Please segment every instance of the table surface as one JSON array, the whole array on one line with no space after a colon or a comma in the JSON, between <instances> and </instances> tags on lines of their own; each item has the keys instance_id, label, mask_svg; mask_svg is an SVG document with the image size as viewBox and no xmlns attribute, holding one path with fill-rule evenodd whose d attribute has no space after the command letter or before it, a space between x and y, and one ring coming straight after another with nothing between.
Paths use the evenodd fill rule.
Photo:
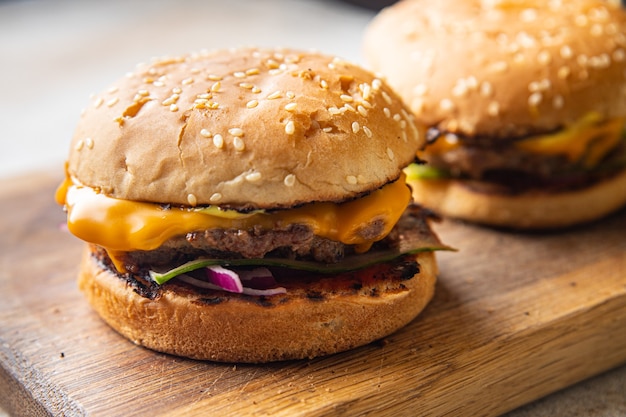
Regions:
<instances>
[{"instance_id":1,"label":"table surface","mask_svg":"<svg viewBox=\"0 0 626 417\"><path fill-rule=\"evenodd\" d=\"M58 0L5 1L0 1L0 55L3 65L0 80L0 135L4 148L0 156L0 185L15 175L40 170L61 169L75 123L90 94L98 91L141 61L146 61L153 57L203 49L249 45L313 48L361 63L361 38L363 30L375 12L337 1L325 0L279 0L179 1L153 0L149 2L136 0L97 2ZM507 417L553 416L557 415L580 416L626 416L626 367L621 367L583 382L509 413Z\"/></svg>"}]
</instances>

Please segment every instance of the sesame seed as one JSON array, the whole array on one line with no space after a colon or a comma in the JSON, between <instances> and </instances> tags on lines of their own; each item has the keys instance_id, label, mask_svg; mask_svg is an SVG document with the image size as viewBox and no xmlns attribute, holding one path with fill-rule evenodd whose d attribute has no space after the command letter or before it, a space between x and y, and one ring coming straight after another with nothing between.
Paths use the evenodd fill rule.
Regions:
<instances>
[{"instance_id":1,"label":"sesame seed","mask_svg":"<svg viewBox=\"0 0 626 417\"><path fill-rule=\"evenodd\" d=\"M498 61L493 63L489 66L490 70L494 72L499 73L505 72L508 68L509 66L507 62L505 61Z\"/></svg>"},{"instance_id":2,"label":"sesame seed","mask_svg":"<svg viewBox=\"0 0 626 417\"><path fill-rule=\"evenodd\" d=\"M251 100L247 102L246 105L247 108L254 108L258 106L258 100Z\"/></svg>"},{"instance_id":3,"label":"sesame seed","mask_svg":"<svg viewBox=\"0 0 626 417\"><path fill-rule=\"evenodd\" d=\"M372 137L372 132L367 126L363 126L362 128L367 137L370 138Z\"/></svg>"},{"instance_id":4,"label":"sesame seed","mask_svg":"<svg viewBox=\"0 0 626 417\"><path fill-rule=\"evenodd\" d=\"M162 81L157 81L153 82L153 85L157 87L161 87L165 85L164 84Z\"/></svg>"},{"instance_id":5,"label":"sesame seed","mask_svg":"<svg viewBox=\"0 0 626 417\"><path fill-rule=\"evenodd\" d=\"M566 45L563 45L560 49L560 54L563 59L568 59L572 57L573 56L573 52L570 46Z\"/></svg>"},{"instance_id":6,"label":"sesame seed","mask_svg":"<svg viewBox=\"0 0 626 417\"><path fill-rule=\"evenodd\" d=\"M251 89L255 86L253 84L249 83L243 83L243 82L239 84L239 87L247 89Z\"/></svg>"},{"instance_id":7,"label":"sesame seed","mask_svg":"<svg viewBox=\"0 0 626 417\"><path fill-rule=\"evenodd\" d=\"M406 131L403 130L401 133L402 138L405 143L406 141L407 143L408 139Z\"/></svg>"},{"instance_id":8,"label":"sesame seed","mask_svg":"<svg viewBox=\"0 0 626 417\"><path fill-rule=\"evenodd\" d=\"M558 69L557 76L561 79L567 79L571 72L570 68L566 66L564 66Z\"/></svg>"},{"instance_id":9,"label":"sesame seed","mask_svg":"<svg viewBox=\"0 0 626 417\"><path fill-rule=\"evenodd\" d=\"M520 20L524 22L531 22L537 19L537 12L535 9L529 8L524 10L520 13Z\"/></svg>"},{"instance_id":10,"label":"sesame seed","mask_svg":"<svg viewBox=\"0 0 626 417\"><path fill-rule=\"evenodd\" d=\"M292 111L296 109L298 103L292 102L287 104L284 107L284 109L288 111Z\"/></svg>"},{"instance_id":11,"label":"sesame seed","mask_svg":"<svg viewBox=\"0 0 626 417\"><path fill-rule=\"evenodd\" d=\"M378 91L381 87L382 86L382 82L380 79L376 78L377 79L372 80L372 85L371 83L372 88L374 91Z\"/></svg>"},{"instance_id":12,"label":"sesame seed","mask_svg":"<svg viewBox=\"0 0 626 417\"><path fill-rule=\"evenodd\" d=\"M256 94L261 92L262 91L259 87L255 86L254 86L251 91Z\"/></svg>"},{"instance_id":13,"label":"sesame seed","mask_svg":"<svg viewBox=\"0 0 626 417\"><path fill-rule=\"evenodd\" d=\"M357 111L351 104L347 103L345 103L343 107L339 110L343 113L344 113L347 111L352 111L350 112L356 113Z\"/></svg>"},{"instance_id":14,"label":"sesame seed","mask_svg":"<svg viewBox=\"0 0 626 417\"><path fill-rule=\"evenodd\" d=\"M612 55L613 60L617 62L621 62L625 60L626 56L626 52L621 48L619 48L615 50Z\"/></svg>"},{"instance_id":15,"label":"sesame seed","mask_svg":"<svg viewBox=\"0 0 626 417\"><path fill-rule=\"evenodd\" d=\"M550 63L552 59L550 52L545 50L538 53L540 54L537 55L537 59L540 64L546 65Z\"/></svg>"},{"instance_id":16,"label":"sesame seed","mask_svg":"<svg viewBox=\"0 0 626 417\"><path fill-rule=\"evenodd\" d=\"M183 79L182 82L183 85L188 85L193 83L194 81L194 79L190 77L190 78Z\"/></svg>"},{"instance_id":17,"label":"sesame seed","mask_svg":"<svg viewBox=\"0 0 626 417\"><path fill-rule=\"evenodd\" d=\"M213 193L210 198L209 200L213 203L219 202L222 198L223 197L221 193Z\"/></svg>"},{"instance_id":18,"label":"sesame seed","mask_svg":"<svg viewBox=\"0 0 626 417\"><path fill-rule=\"evenodd\" d=\"M285 126L285 133L289 135L293 135L295 132L295 125L293 121L289 121Z\"/></svg>"},{"instance_id":19,"label":"sesame seed","mask_svg":"<svg viewBox=\"0 0 626 417\"><path fill-rule=\"evenodd\" d=\"M244 72L238 71L233 73L233 76L237 78L242 78L246 77L246 74Z\"/></svg>"},{"instance_id":20,"label":"sesame seed","mask_svg":"<svg viewBox=\"0 0 626 417\"><path fill-rule=\"evenodd\" d=\"M220 76L213 74L211 74L207 76L207 79L211 81L221 81L223 78Z\"/></svg>"},{"instance_id":21,"label":"sesame seed","mask_svg":"<svg viewBox=\"0 0 626 417\"><path fill-rule=\"evenodd\" d=\"M246 69L245 74L249 76L252 75L256 75L260 73L259 69L257 68L251 68L247 70Z\"/></svg>"},{"instance_id":22,"label":"sesame seed","mask_svg":"<svg viewBox=\"0 0 626 417\"><path fill-rule=\"evenodd\" d=\"M480 88L480 94L485 97L490 97L493 93L493 89L492 84L486 81L485 81L481 83Z\"/></svg>"},{"instance_id":23,"label":"sesame seed","mask_svg":"<svg viewBox=\"0 0 626 417\"><path fill-rule=\"evenodd\" d=\"M215 134L213 138L213 143L215 147L219 149L223 148L224 144L224 142L223 138L221 134Z\"/></svg>"},{"instance_id":24,"label":"sesame seed","mask_svg":"<svg viewBox=\"0 0 626 417\"><path fill-rule=\"evenodd\" d=\"M282 94L280 90L278 90L265 97L269 100L277 99L282 97Z\"/></svg>"},{"instance_id":25,"label":"sesame seed","mask_svg":"<svg viewBox=\"0 0 626 417\"><path fill-rule=\"evenodd\" d=\"M232 136L239 137L243 136L243 130L240 128L232 128L228 130L228 131Z\"/></svg>"},{"instance_id":26,"label":"sesame seed","mask_svg":"<svg viewBox=\"0 0 626 417\"><path fill-rule=\"evenodd\" d=\"M287 91L286 93L286 97L290 99L294 99L296 94L291 91Z\"/></svg>"},{"instance_id":27,"label":"sesame seed","mask_svg":"<svg viewBox=\"0 0 626 417\"><path fill-rule=\"evenodd\" d=\"M162 105L167 106L171 105L175 103L176 103L179 98L179 95L177 94L173 94L173 95L169 97L162 102Z\"/></svg>"},{"instance_id":28,"label":"sesame seed","mask_svg":"<svg viewBox=\"0 0 626 417\"><path fill-rule=\"evenodd\" d=\"M294 174L289 174L285 176L284 181L283 181L286 186L290 187L294 185L296 180L296 178Z\"/></svg>"},{"instance_id":29,"label":"sesame seed","mask_svg":"<svg viewBox=\"0 0 626 417\"><path fill-rule=\"evenodd\" d=\"M356 122L353 122L351 126L352 128L353 133L358 133L360 129L360 127L359 123L355 121Z\"/></svg>"},{"instance_id":30,"label":"sesame seed","mask_svg":"<svg viewBox=\"0 0 626 417\"><path fill-rule=\"evenodd\" d=\"M529 106L534 107L535 107L541 102L543 97L541 92L534 92L529 96L528 101Z\"/></svg>"},{"instance_id":31,"label":"sesame seed","mask_svg":"<svg viewBox=\"0 0 626 417\"><path fill-rule=\"evenodd\" d=\"M211 92L217 92L219 91L221 87L221 83L218 81L217 81L210 87Z\"/></svg>"},{"instance_id":32,"label":"sesame seed","mask_svg":"<svg viewBox=\"0 0 626 417\"><path fill-rule=\"evenodd\" d=\"M401 119L400 124L401 129L406 129L407 122L405 121L407 120L402 120Z\"/></svg>"},{"instance_id":33,"label":"sesame seed","mask_svg":"<svg viewBox=\"0 0 626 417\"><path fill-rule=\"evenodd\" d=\"M97 108L98 108L104 103L104 99L102 97L98 97L95 101L94 103L94 107Z\"/></svg>"},{"instance_id":34,"label":"sesame seed","mask_svg":"<svg viewBox=\"0 0 626 417\"><path fill-rule=\"evenodd\" d=\"M208 99L212 98L212 94L210 93L204 93L197 95L197 98L204 99Z\"/></svg>"},{"instance_id":35,"label":"sesame seed","mask_svg":"<svg viewBox=\"0 0 626 417\"><path fill-rule=\"evenodd\" d=\"M394 157L394 153L392 149L388 147L386 150L387 155L389 159L393 161L395 156Z\"/></svg>"},{"instance_id":36,"label":"sesame seed","mask_svg":"<svg viewBox=\"0 0 626 417\"><path fill-rule=\"evenodd\" d=\"M259 172L254 172L247 174L245 177L246 181L251 182L256 182L262 179L262 174Z\"/></svg>"},{"instance_id":37,"label":"sesame seed","mask_svg":"<svg viewBox=\"0 0 626 417\"><path fill-rule=\"evenodd\" d=\"M347 177L346 175L346 182L352 185L358 184L357 183L357 177L352 175L348 175Z\"/></svg>"},{"instance_id":38,"label":"sesame seed","mask_svg":"<svg viewBox=\"0 0 626 417\"><path fill-rule=\"evenodd\" d=\"M328 84L326 80L321 80L320 83L320 87L323 89L328 89Z\"/></svg>"},{"instance_id":39,"label":"sesame seed","mask_svg":"<svg viewBox=\"0 0 626 417\"><path fill-rule=\"evenodd\" d=\"M200 135L206 138L210 138L212 136L210 131L204 128L200 130Z\"/></svg>"},{"instance_id":40,"label":"sesame seed","mask_svg":"<svg viewBox=\"0 0 626 417\"><path fill-rule=\"evenodd\" d=\"M556 95L553 99L552 103L554 108L556 109L560 109L562 108L564 104L564 100L563 96L559 95Z\"/></svg>"},{"instance_id":41,"label":"sesame seed","mask_svg":"<svg viewBox=\"0 0 626 417\"><path fill-rule=\"evenodd\" d=\"M494 117L498 116L500 109L499 103L495 101L491 101L487 107L487 114L493 117Z\"/></svg>"},{"instance_id":42,"label":"sesame seed","mask_svg":"<svg viewBox=\"0 0 626 417\"><path fill-rule=\"evenodd\" d=\"M391 112L389 108L385 107L384 109L383 107L383 112L386 117L389 118L391 117Z\"/></svg>"},{"instance_id":43,"label":"sesame seed","mask_svg":"<svg viewBox=\"0 0 626 417\"><path fill-rule=\"evenodd\" d=\"M79 151L83 148L84 144L84 141L82 140L78 140L75 146L75 150Z\"/></svg>"},{"instance_id":44,"label":"sesame seed","mask_svg":"<svg viewBox=\"0 0 626 417\"><path fill-rule=\"evenodd\" d=\"M180 88L176 87L172 89L172 93L175 94L181 94L182 92L182 90Z\"/></svg>"},{"instance_id":45,"label":"sesame seed","mask_svg":"<svg viewBox=\"0 0 626 417\"><path fill-rule=\"evenodd\" d=\"M372 89L370 85L368 84L363 84L362 93L363 99L367 101L370 98Z\"/></svg>"},{"instance_id":46,"label":"sesame seed","mask_svg":"<svg viewBox=\"0 0 626 417\"><path fill-rule=\"evenodd\" d=\"M172 104L169 106L169 110L172 112L175 112L179 110L179 108L176 104Z\"/></svg>"},{"instance_id":47,"label":"sesame seed","mask_svg":"<svg viewBox=\"0 0 626 417\"><path fill-rule=\"evenodd\" d=\"M400 114L397 113L393 115L393 120L397 122L400 122L401 118Z\"/></svg>"},{"instance_id":48,"label":"sesame seed","mask_svg":"<svg viewBox=\"0 0 626 417\"><path fill-rule=\"evenodd\" d=\"M454 103L449 99L442 99L439 104L441 110L445 111L449 111L453 109L454 107Z\"/></svg>"},{"instance_id":49,"label":"sesame seed","mask_svg":"<svg viewBox=\"0 0 626 417\"><path fill-rule=\"evenodd\" d=\"M193 194L188 194L187 199L188 203L192 206L196 206L197 202L197 199L195 195Z\"/></svg>"},{"instance_id":50,"label":"sesame seed","mask_svg":"<svg viewBox=\"0 0 626 417\"><path fill-rule=\"evenodd\" d=\"M453 88L451 92L453 96L457 97L461 97L465 96L468 92L468 90L464 80L460 79L461 80L457 80L457 82Z\"/></svg>"},{"instance_id":51,"label":"sesame seed","mask_svg":"<svg viewBox=\"0 0 626 417\"><path fill-rule=\"evenodd\" d=\"M341 96L340 94L340 99L345 102L351 102L353 101L353 97L349 95L343 94Z\"/></svg>"},{"instance_id":52,"label":"sesame seed","mask_svg":"<svg viewBox=\"0 0 626 417\"><path fill-rule=\"evenodd\" d=\"M366 108L367 109L372 109L373 107L373 105L368 101L364 99L360 102L362 106Z\"/></svg>"},{"instance_id":53,"label":"sesame seed","mask_svg":"<svg viewBox=\"0 0 626 417\"><path fill-rule=\"evenodd\" d=\"M390 105L392 104L392 100L390 96L384 91L382 91L381 95L387 104Z\"/></svg>"},{"instance_id":54,"label":"sesame seed","mask_svg":"<svg viewBox=\"0 0 626 417\"><path fill-rule=\"evenodd\" d=\"M601 24L597 24L592 25L590 31L591 35L597 37L602 36L604 32L603 26Z\"/></svg>"},{"instance_id":55,"label":"sesame seed","mask_svg":"<svg viewBox=\"0 0 626 417\"><path fill-rule=\"evenodd\" d=\"M360 105L357 106L357 110L363 117L367 117L368 113L368 111L364 106Z\"/></svg>"},{"instance_id":56,"label":"sesame seed","mask_svg":"<svg viewBox=\"0 0 626 417\"><path fill-rule=\"evenodd\" d=\"M112 87L107 90L109 94L110 93L114 93L118 91L119 89L120 88L114 86Z\"/></svg>"},{"instance_id":57,"label":"sesame seed","mask_svg":"<svg viewBox=\"0 0 626 417\"><path fill-rule=\"evenodd\" d=\"M473 76L468 76L465 81L469 89L474 90L478 87L478 83L477 79Z\"/></svg>"},{"instance_id":58,"label":"sesame seed","mask_svg":"<svg viewBox=\"0 0 626 417\"><path fill-rule=\"evenodd\" d=\"M235 136L233 141L233 145L236 151L243 151L245 148L245 144L241 138L242 137L236 136Z\"/></svg>"},{"instance_id":59,"label":"sesame seed","mask_svg":"<svg viewBox=\"0 0 626 417\"><path fill-rule=\"evenodd\" d=\"M119 102L119 98L116 97L106 102L106 104L108 107L112 107L113 106L117 103Z\"/></svg>"},{"instance_id":60,"label":"sesame seed","mask_svg":"<svg viewBox=\"0 0 626 417\"><path fill-rule=\"evenodd\" d=\"M327 109L328 111L331 115L337 115L342 113L342 111L336 107L332 106Z\"/></svg>"},{"instance_id":61,"label":"sesame seed","mask_svg":"<svg viewBox=\"0 0 626 417\"><path fill-rule=\"evenodd\" d=\"M605 53L604 53L597 56L594 56L589 59L589 66L596 69L604 69L609 67L611 63L611 59L609 55Z\"/></svg>"},{"instance_id":62,"label":"sesame seed","mask_svg":"<svg viewBox=\"0 0 626 417\"><path fill-rule=\"evenodd\" d=\"M428 86L425 84L419 84L414 87L413 91L415 95L421 96L425 95L428 91Z\"/></svg>"}]
</instances>

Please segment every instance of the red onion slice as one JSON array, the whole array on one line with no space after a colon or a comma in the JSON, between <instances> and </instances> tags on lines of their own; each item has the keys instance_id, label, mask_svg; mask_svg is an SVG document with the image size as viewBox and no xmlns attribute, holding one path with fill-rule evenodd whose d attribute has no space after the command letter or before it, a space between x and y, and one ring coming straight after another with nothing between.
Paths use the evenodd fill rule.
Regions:
<instances>
[{"instance_id":1,"label":"red onion slice","mask_svg":"<svg viewBox=\"0 0 626 417\"><path fill-rule=\"evenodd\" d=\"M216 266L210 266L205 269L207 278L209 282L227 291L237 293L243 293L243 286L238 274L233 271L218 265Z\"/></svg>"}]
</instances>

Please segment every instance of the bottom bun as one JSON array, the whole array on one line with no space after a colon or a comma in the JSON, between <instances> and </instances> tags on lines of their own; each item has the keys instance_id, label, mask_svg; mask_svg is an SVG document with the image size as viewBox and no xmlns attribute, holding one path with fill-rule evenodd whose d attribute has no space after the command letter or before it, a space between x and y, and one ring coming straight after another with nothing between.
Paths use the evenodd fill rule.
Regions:
<instances>
[{"instance_id":1,"label":"bottom bun","mask_svg":"<svg viewBox=\"0 0 626 417\"><path fill-rule=\"evenodd\" d=\"M538 190L519 194L500 194L481 191L460 180L414 180L408 181L412 188L415 201L443 216L494 226L521 229L546 229L567 227L599 219L626 205L626 170L588 187L564 192L551 193Z\"/></svg>"},{"instance_id":2,"label":"bottom bun","mask_svg":"<svg viewBox=\"0 0 626 417\"><path fill-rule=\"evenodd\" d=\"M111 327L135 343L157 351L196 359L230 362L258 363L282 360L308 358L340 352L369 343L392 333L407 324L417 316L432 298L436 281L437 267L434 253L428 252L405 256L391 263L333 276L290 278L279 282L287 289L287 293L265 297L253 296L201 289L173 280L149 292L140 290L140 278L114 273L94 253L95 247L88 245L83 257L79 277L79 286L92 306Z\"/></svg>"}]
</instances>

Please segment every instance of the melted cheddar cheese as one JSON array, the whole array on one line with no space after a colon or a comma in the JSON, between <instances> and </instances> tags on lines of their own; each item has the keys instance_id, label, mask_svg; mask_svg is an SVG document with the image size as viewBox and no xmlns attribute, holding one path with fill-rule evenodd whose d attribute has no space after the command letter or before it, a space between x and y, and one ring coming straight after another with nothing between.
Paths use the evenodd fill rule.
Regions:
<instances>
[{"instance_id":1,"label":"melted cheddar cheese","mask_svg":"<svg viewBox=\"0 0 626 417\"><path fill-rule=\"evenodd\" d=\"M551 134L533 136L516 142L512 145L523 151L536 154L547 155L563 155L573 162L579 161L589 168L596 166L609 151L617 146L621 139L625 121L622 117L607 121L603 121L598 113L590 113L571 126ZM444 134L433 144L427 148L427 152L433 154L442 154L458 147L462 144L454 134Z\"/></svg>"},{"instance_id":2,"label":"melted cheddar cheese","mask_svg":"<svg viewBox=\"0 0 626 417\"><path fill-rule=\"evenodd\" d=\"M58 188L56 198L58 203L66 206L68 230L82 240L102 246L108 251L119 270L124 269L116 258L115 253L142 250L154 250L171 238L193 232L216 228L245 230L259 226L267 230L284 228L291 224L303 224L309 226L316 235L346 244L356 245L357 251L366 251L375 242L385 237L398 221L411 199L411 190L406 186L404 173L401 178L364 197L340 204L322 202L308 204L295 208L272 212L258 211L243 214L232 210L222 210L216 207L198 209L182 207L164 208L157 204L116 199L97 192L89 187L75 185L69 179ZM376 222L375 228L371 223Z\"/></svg>"}]
</instances>

